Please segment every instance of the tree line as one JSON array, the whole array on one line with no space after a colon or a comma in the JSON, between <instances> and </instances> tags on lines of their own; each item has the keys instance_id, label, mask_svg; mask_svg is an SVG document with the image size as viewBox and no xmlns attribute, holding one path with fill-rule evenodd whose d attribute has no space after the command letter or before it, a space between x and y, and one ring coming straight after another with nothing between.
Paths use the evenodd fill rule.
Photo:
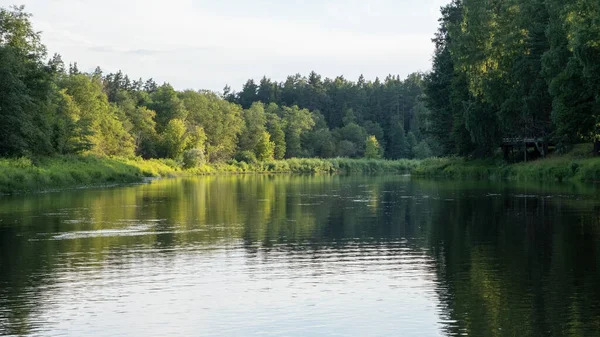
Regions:
<instances>
[{"instance_id":1,"label":"tree line","mask_svg":"<svg viewBox=\"0 0 600 337\"><path fill-rule=\"evenodd\" d=\"M298 106L312 112L314 127L302 137L302 148L298 154L302 156L315 157L331 157L382 156L388 159L413 158L424 158L435 154L436 144L427 134L428 109L424 105L423 95L425 82L423 73L413 73L405 79L390 75L383 80L367 81L361 75L357 81L350 81L341 76L334 79L324 78L312 71L307 77L299 74L288 76L284 82L279 82L263 77L258 84L250 78L239 92L232 92L229 86L224 89L224 98L230 102L238 104L247 109L257 102L282 106Z\"/></svg>"},{"instance_id":2,"label":"tree line","mask_svg":"<svg viewBox=\"0 0 600 337\"><path fill-rule=\"evenodd\" d=\"M236 93L228 86L220 93L190 90L176 91L168 82L160 85L153 80L133 80L121 72L105 74L100 68L88 73L79 71L76 63L66 66L58 54L48 58L46 49L23 7L0 8L0 156L45 156L83 153L150 158L169 158L190 166L233 159L248 161L302 157L360 157L393 159L451 155L483 157L492 155L504 137L525 137L552 141L565 148L576 142L598 140L600 122L600 3L590 0L498 0L494 1L452 0L441 12L439 29L433 40L436 46L430 73L412 73L406 78L390 75L382 80L367 81L363 76L354 81L342 77L325 78L314 72L304 76L296 74L279 83L264 76L258 83L251 79Z\"/></svg>"},{"instance_id":3,"label":"tree line","mask_svg":"<svg viewBox=\"0 0 600 337\"><path fill-rule=\"evenodd\" d=\"M504 137L527 137L555 143L562 149L574 143L600 141L600 3L596 0L453 0L442 9L439 29L433 41L436 47L431 71L425 77L426 104L430 111L430 133L439 143L444 154L474 155L481 157L491 155Z\"/></svg>"},{"instance_id":4,"label":"tree line","mask_svg":"<svg viewBox=\"0 0 600 337\"><path fill-rule=\"evenodd\" d=\"M383 81L366 82L362 76L356 83L342 78L324 80L314 72L306 78L296 74L280 85L265 78L257 87L250 80L239 93L232 93L228 87L223 94L208 91L176 90L168 83L159 85L153 80L133 80L121 72L104 74L100 68L90 73L81 72L75 64L65 65L58 53L48 59L46 49L23 7L12 7L0 11L0 113L4 122L0 125L0 156L48 156L57 154L92 153L101 155L136 156L147 158L169 158L191 164L203 161L217 162L233 158L246 161L305 157L340 157L399 158L426 157L431 155L430 145L421 130L426 111L421 100L424 82L422 74L413 74L404 80L390 75Z\"/></svg>"}]
</instances>

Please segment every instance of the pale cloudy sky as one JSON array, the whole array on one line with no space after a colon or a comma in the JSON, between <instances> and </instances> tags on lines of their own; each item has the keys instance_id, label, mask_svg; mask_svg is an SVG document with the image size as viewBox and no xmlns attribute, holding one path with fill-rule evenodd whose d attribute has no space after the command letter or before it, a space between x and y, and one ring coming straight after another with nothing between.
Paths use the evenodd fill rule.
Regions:
<instances>
[{"instance_id":1,"label":"pale cloudy sky","mask_svg":"<svg viewBox=\"0 0 600 337\"><path fill-rule=\"evenodd\" d=\"M59 52L66 62L78 62L80 70L91 71L97 66L108 72L120 70L134 78L154 78L158 83L169 82L179 89L207 89L219 91L227 84L237 91L248 78L260 79L263 75L279 81L291 74L300 73L306 76L312 69L326 77L341 75L353 80L363 73L368 80L394 73L404 76L412 72L429 70L433 48L431 39L436 29L439 10L448 0L253 0L211 0L0 0L0 6L5 7L14 4L25 4L27 12L32 12L35 28L43 32L43 40L51 53Z\"/></svg>"}]
</instances>

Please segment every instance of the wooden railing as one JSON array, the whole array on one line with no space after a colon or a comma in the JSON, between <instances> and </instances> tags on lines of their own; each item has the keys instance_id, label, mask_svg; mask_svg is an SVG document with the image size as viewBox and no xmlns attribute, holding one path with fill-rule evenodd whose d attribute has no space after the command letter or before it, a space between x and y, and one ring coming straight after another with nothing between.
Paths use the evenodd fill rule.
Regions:
<instances>
[{"instance_id":1,"label":"wooden railing","mask_svg":"<svg viewBox=\"0 0 600 337\"><path fill-rule=\"evenodd\" d=\"M545 139L541 138L520 138L516 137L514 138L503 138L502 142L504 146L505 145L521 144L526 143L532 144L539 143L543 143Z\"/></svg>"}]
</instances>

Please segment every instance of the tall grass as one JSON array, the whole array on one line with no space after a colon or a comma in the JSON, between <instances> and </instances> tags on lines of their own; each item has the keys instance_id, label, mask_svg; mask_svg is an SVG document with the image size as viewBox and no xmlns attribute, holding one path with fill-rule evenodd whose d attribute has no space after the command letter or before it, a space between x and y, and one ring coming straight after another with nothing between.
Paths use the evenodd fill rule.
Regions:
<instances>
[{"instance_id":1,"label":"tall grass","mask_svg":"<svg viewBox=\"0 0 600 337\"><path fill-rule=\"evenodd\" d=\"M48 158L37 158L33 160L26 158L0 159L0 193L9 193L35 191L82 186L129 183L142 181L146 177L169 177L181 175L235 174L258 173L286 173L290 174L347 173L373 174L392 173L411 173L416 176L473 179L541 180L552 181L600 181L600 158L593 158L570 155L559 156L527 163L509 165L500 159L472 160L457 157L449 158L433 158L422 160L399 160L393 161L383 160L338 158L334 159L299 159L277 160L249 164L245 162L232 161L201 166L193 169L183 170L176 161L159 159L144 160L140 158L132 159L87 156L60 156Z\"/></svg>"},{"instance_id":2,"label":"tall grass","mask_svg":"<svg viewBox=\"0 0 600 337\"><path fill-rule=\"evenodd\" d=\"M78 186L140 182L143 178L152 176L156 177L175 173L177 170L157 161L127 160L115 158L104 158L93 156L59 156L48 158L37 158L33 160L27 158L7 159L0 159L0 193L7 193L45 190L57 188L64 188Z\"/></svg>"},{"instance_id":3,"label":"tall grass","mask_svg":"<svg viewBox=\"0 0 600 337\"><path fill-rule=\"evenodd\" d=\"M472 179L493 178L503 178L506 165L503 161L490 159L484 160L469 160L458 157L453 157L449 158L431 158L423 160L411 173L417 176L455 178L468 178Z\"/></svg>"},{"instance_id":4,"label":"tall grass","mask_svg":"<svg viewBox=\"0 0 600 337\"><path fill-rule=\"evenodd\" d=\"M530 162L509 165L500 160L468 160L461 158L439 158L423 160L419 166L411 173L416 176L452 178L526 180L563 181L577 181L600 182L600 158L575 158L571 156L559 156Z\"/></svg>"},{"instance_id":5,"label":"tall grass","mask_svg":"<svg viewBox=\"0 0 600 337\"><path fill-rule=\"evenodd\" d=\"M192 174L238 173L285 173L304 174L327 173L408 173L418 165L419 161L413 160L400 160L396 161L365 159L349 159L345 158L327 159L305 158L299 159L294 157L293 159L268 161L250 164L245 162L240 162L233 160L226 163L207 165L185 171Z\"/></svg>"},{"instance_id":6,"label":"tall grass","mask_svg":"<svg viewBox=\"0 0 600 337\"><path fill-rule=\"evenodd\" d=\"M142 181L146 177L170 177L180 175L271 173L311 174L320 173L408 173L418 165L418 161L406 160L394 161L358 159L292 159L262 162L250 164L233 160L228 162L205 165L190 170L182 170L176 161L161 159L144 160L140 158L133 159L87 156L60 156L48 158L37 158L33 160L27 158L7 159L0 159L0 193L8 193L34 191L81 186L127 183Z\"/></svg>"},{"instance_id":7,"label":"tall grass","mask_svg":"<svg viewBox=\"0 0 600 337\"><path fill-rule=\"evenodd\" d=\"M375 173L409 173L419 166L420 162L419 160L410 160L404 159L391 161L387 160L361 159L355 159L340 158L329 160L339 172L352 173L366 173L370 174Z\"/></svg>"}]
</instances>

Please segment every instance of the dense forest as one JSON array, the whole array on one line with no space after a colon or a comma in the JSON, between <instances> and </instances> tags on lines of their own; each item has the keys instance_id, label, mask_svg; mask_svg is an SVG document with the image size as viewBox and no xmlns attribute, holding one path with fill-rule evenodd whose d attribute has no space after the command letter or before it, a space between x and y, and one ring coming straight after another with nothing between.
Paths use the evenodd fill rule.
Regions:
<instances>
[{"instance_id":1,"label":"dense forest","mask_svg":"<svg viewBox=\"0 0 600 337\"><path fill-rule=\"evenodd\" d=\"M363 156L372 157L378 152L373 150L373 143L387 159L412 158L423 158L431 156L436 145L426 136L428 111L424 104L423 95L425 83L423 75L418 73L411 74L405 79L390 75L383 80L367 81L361 76L356 82L347 80L341 76L334 79L324 78L312 71L307 78L297 74L289 77L282 84L265 77L257 84L252 78L246 82L240 92L230 92L229 86L224 89L224 98L245 108L250 108L257 102L275 106L297 106L311 112L313 126L300 137L300 145L292 154L296 156L323 157L350 157Z\"/></svg>"},{"instance_id":2,"label":"dense forest","mask_svg":"<svg viewBox=\"0 0 600 337\"><path fill-rule=\"evenodd\" d=\"M528 137L552 142L566 149L572 143L596 141L600 132L600 5L596 0L516 0L494 1L454 0L442 9L439 30L434 38L435 48L432 70L426 74L414 73L404 79L391 75L382 80L367 81L362 76L356 80L323 78L314 71L306 77L296 74L279 83L264 76L258 83L251 79L237 93L226 87L222 93L189 90L177 91L168 83L160 85L153 80L131 79L121 72L105 73L99 68L90 73L80 72L76 63L65 65L59 54L49 57L23 6L0 10L0 156L46 156L83 153L148 158L171 158L188 166L229 160L250 161L303 157L421 158L455 154L472 157L491 156L505 137Z\"/></svg>"},{"instance_id":3,"label":"dense forest","mask_svg":"<svg viewBox=\"0 0 600 337\"><path fill-rule=\"evenodd\" d=\"M450 154L485 156L492 154L503 137L529 137L553 142L563 149L574 143L599 141L600 131L600 3L596 0L454 0L442 9L439 29L434 39L436 47L431 72L426 75L425 97L430 113L429 133L441 144L443 153Z\"/></svg>"}]
</instances>

